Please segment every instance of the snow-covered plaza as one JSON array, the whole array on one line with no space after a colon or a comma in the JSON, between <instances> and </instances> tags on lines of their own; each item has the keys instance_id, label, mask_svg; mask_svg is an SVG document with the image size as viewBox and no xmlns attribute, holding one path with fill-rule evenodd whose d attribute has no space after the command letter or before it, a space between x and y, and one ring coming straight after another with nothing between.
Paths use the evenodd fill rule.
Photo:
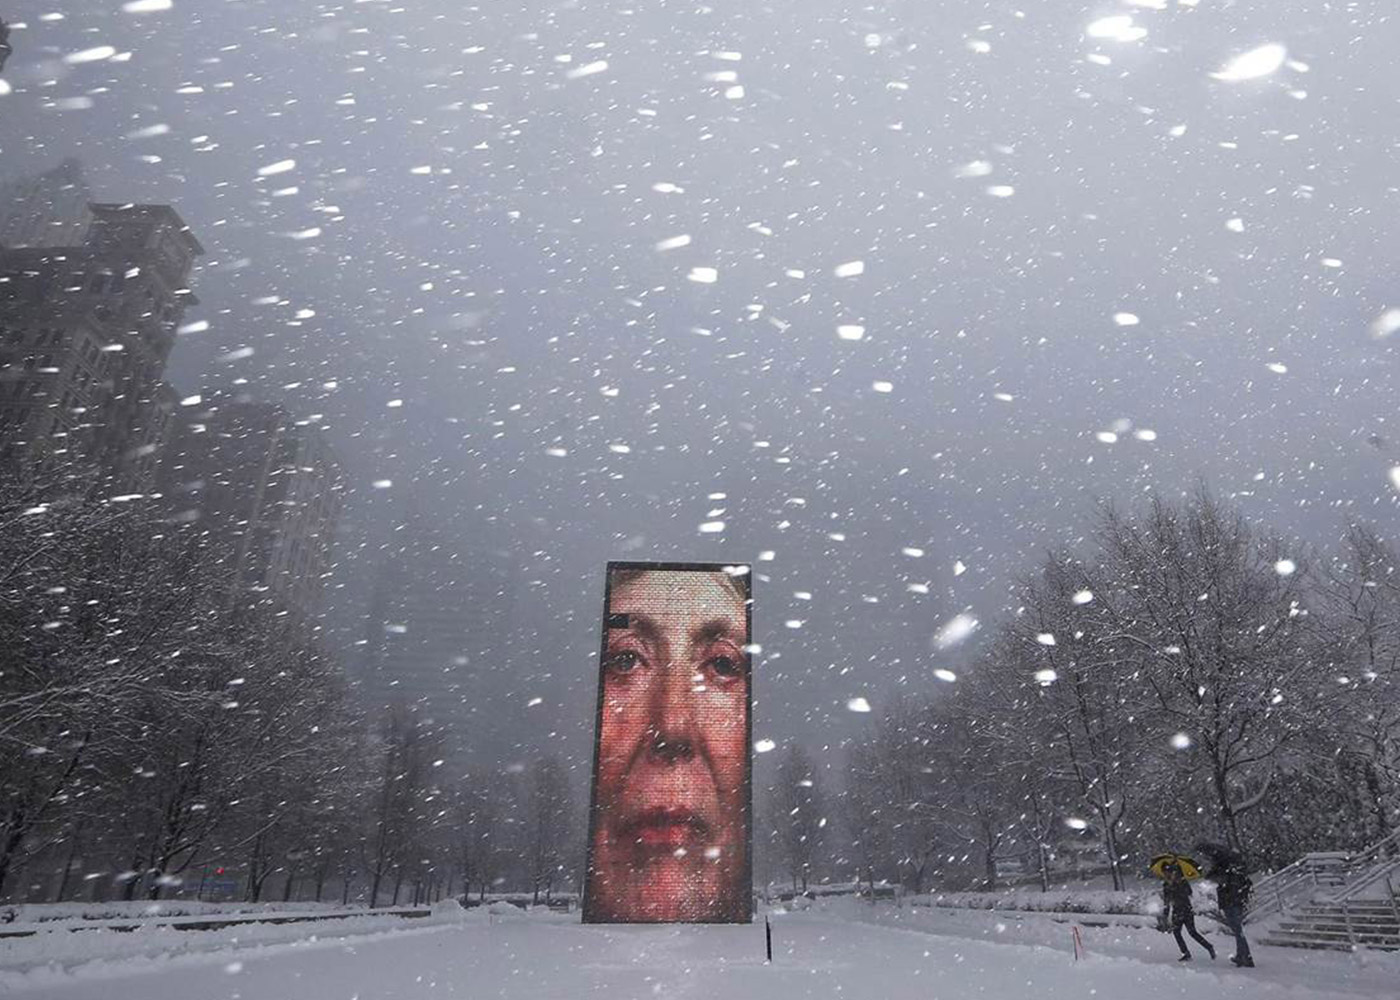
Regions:
<instances>
[{"instance_id":1,"label":"snow-covered plaza","mask_svg":"<svg viewBox=\"0 0 1400 1000\"><path fill-rule=\"evenodd\" d=\"M601 926L580 924L576 915L474 911L406 923L380 916L347 921L210 931L58 932L0 942L0 991L28 1000L412 1000L453 997L547 1000L554 998L773 1000L811 997L952 1000L959 998L1150 1000L1185 997L1284 1000L1396 996L1400 956L1376 953L1349 954L1259 947L1257 969L1234 969L1227 960L1229 943L1211 928L1221 959L1180 964L1169 937L1129 924L1079 924L1086 955L1076 961L1069 918L902 907L841 899L801 912L773 911L774 963L765 963L763 921L744 926Z\"/></svg>"}]
</instances>

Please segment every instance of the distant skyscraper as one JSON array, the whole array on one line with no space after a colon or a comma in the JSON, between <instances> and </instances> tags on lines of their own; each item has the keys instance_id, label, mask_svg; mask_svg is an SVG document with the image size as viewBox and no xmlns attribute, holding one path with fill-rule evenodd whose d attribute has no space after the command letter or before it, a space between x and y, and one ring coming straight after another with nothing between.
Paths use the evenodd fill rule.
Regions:
<instances>
[{"instance_id":1,"label":"distant skyscraper","mask_svg":"<svg viewBox=\"0 0 1400 1000\"><path fill-rule=\"evenodd\" d=\"M331 547L343 489L341 469L320 427L308 421L294 421L281 407L240 396L218 396L182 410L174 440L166 449L161 471L161 487L177 521L192 525L207 541L211 555L221 560L228 572L230 603L238 608L269 603L309 621L319 612L324 582L331 570Z\"/></svg>"},{"instance_id":2,"label":"distant skyscraper","mask_svg":"<svg viewBox=\"0 0 1400 1000\"><path fill-rule=\"evenodd\" d=\"M437 728L459 748L502 717L502 705L492 702L507 667L507 648L512 594L508 578L497 562L474 547L471 551L416 511L395 526L388 543L380 548L361 647L359 686L363 700L372 711L400 703Z\"/></svg>"},{"instance_id":3,"label":"distant skyscraper","mask_svg":"<svg viewBox=\"0 0 1400 1000\"><path fill-rule=\"evenodd\" d=\"M75 246L81 244L93 217L89 207L91 193L79 161L69 158L45 173L0 184L0 248L23 248Z\"/></svg>"},{"instance_id":4,"label":"distant skyscraper","mask_svg":"<svg viewBox=\"0 0 1400 1000\"><path fill-rule=\"evenodd\" d=\"M0 248L0 469L22 474L44 464L81 460L106 470L116 490L143 490L153 478L156 455L169 430L175 395L161 380L185 308L197 301L186 286L195 258L204 251L172 208L161 205L91 204L92 222L81 245Z\"/></svg>"},{"instance_id":5,"label":"distant skyscraper","mask_svg":"<svg viewBox=\"0 0 1400 1000\"><path fill-rule=\"evenodd\" d=\"M8 40L10 33L10 27L0 18L0 72L3 72L4 66L7 60L12 53L12 47Z\"/></svg>"}]
</instances>

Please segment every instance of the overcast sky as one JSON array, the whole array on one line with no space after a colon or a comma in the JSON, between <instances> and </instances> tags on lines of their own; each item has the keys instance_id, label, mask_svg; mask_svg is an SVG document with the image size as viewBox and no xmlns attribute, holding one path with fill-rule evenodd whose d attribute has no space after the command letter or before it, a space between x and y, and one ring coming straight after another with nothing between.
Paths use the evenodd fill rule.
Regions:
<instances>
[{"instance_id":1,"label":"overcast sky","mask_svg":"<svg viewBox=\"0 0 1400 1000\"><path fill-rule=\"evenodd\" d=\"M512 741L579 751L590 728L603 565L608 558L756 561L757 735L834 745L870 719L845 707L856 696L881 708L903 683L924 690L959 651L934 653L929 638L957 613L995 620L1017 575L1090 529L1099 497L1130 504L1152 489L1173 496L1203 481L1260 520L1323 545L1353 516L1393 529L1397 512L1397 341L1377 319L1400 302L1395 252L1400 168L1400 29L1391 0L1004 2L543 2L174 0L167 11L131 12L118 0L5 4L18 29L0 103L0 169L9 177L79 156L100 200L172 203L209 251L194 279L207 327L182 337L168 374L189 394L240 379L301 415L322 413L351 478L345 539L381 539L410 500L461 551L514 568L518 630L480 690L499 692ZM354 620L369 560L346 546L336 619Z\"/></svg>"}]
</instances>

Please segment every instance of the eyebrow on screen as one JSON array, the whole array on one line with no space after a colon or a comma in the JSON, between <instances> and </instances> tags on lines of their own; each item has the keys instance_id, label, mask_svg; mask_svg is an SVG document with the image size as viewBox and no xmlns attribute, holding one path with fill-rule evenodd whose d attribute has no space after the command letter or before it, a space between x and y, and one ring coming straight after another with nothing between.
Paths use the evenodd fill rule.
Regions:
<instances>
[{"instance_id":1,"label":"eyebrow on screen","mask_svg":"<svg viewBox=\"0 0 1400 1000\"><path fill-rule=\"evenodd\" d=\"M728 637L734 632L731 621L721 618L717 618L696 627L691 631L690 638L692 644L700 644Z\"/></svg>"},{"instance_id":2,"label":"eyebrow on screen","mask_svg":"<svg viewBox=\"0 0 1400 1000\"><path fill-rule=\"evenodd\" d=\"M732 636L735 630L731 621L725 618L715 618L696 626L690 631L689 638L690 642L697 645ZM628 622L627 631L635 632L648 642L660 641L662 629L655 619L645 613L627 612Z\"/></svg>"},{"instance_id":3,"label":"eyebrow on screen","mask_svg":"<svg viewBox=\"0 0 1400 1000\"><path fill-rule=\"evenodd\" d=\"M638 633L644 639L649 642L654 642L660 639L661 631L660 627L654 619L644 613L634 612L625 612L627 619L626 631Z\"/></svg>"}]
</instances>

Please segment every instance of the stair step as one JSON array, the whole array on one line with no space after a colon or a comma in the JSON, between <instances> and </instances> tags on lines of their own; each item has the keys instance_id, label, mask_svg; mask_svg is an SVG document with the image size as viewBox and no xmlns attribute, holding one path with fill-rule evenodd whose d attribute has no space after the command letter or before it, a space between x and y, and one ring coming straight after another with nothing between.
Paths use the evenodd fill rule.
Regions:
<instances>
[{"instance_id":1,"label":"stair step","mask_svg":"<svg viewBox=\"0 0 1400 1000\"><path fill-rule=\"evenodd\" d=\"M1348 942L1352 940L1352 936L1341 934L1322 934L1293 930L1280 930L1271 932L1268 937L1286 940L1315 940L1319 941ZM1378 943L1395 943L1400 944L1400 935L1392 934L1357 934L1353 936L1357 942Z\"/></svg>"},{"instance_id":2,"label":"stair step","mask_svg":"<svg viewBox=\"0 0 1400 1000\"><path fill-rule=\"evenodd\" d=\"M1307 940L1328 941L1342 943L1349 943L1353 940L1350 936L1320 935L1282 932L1279 937L1286 940ZM1356 944L1375 945L1387 945L1400 946L1400 936L1394 935L1358 935L1353 936Z\"/></svg>"},{"instance_id":3,"label":"stair step","mask_svg":"<svg viewBox=\"0 0 1400 1000\"><path fill-rule=\"evenodd\" d=\"M1344 932L1337 932L1319 931L1307 928L1278 928L1273 934L1284 937L1313 938L1320 940L1350 941L1354 939L1357 941L1400 942L1400 934L1392 933L1362 933L1348 934Z\"/></svg>"},{"instance_id":4,"label":"stair step","mask_svg":"<svg viewBox=\"0 0 1400 1000\"><path fill-rule=\"evenodd\" d=\"M1334 942L1320 942L1266 938L1261 940L1262 945L1319 950L1350 951L1351 947L1348 943Z\"/></svg>"},{"instance_id":5,"label":"stair step","mask_svg":"<svg viewBox=\"0 0 1400 1000\"><path fill-rule=\"evenodd\" d=\"M1285 918L1292 922L1300 922L1338 924L1345 924L1349 922L1356 925L1376 926L1395 925L1400 922L1394 915L1352 915L1348 919L1345 915L1285 913Z\"/></svg>"},{"instance_id":6,"label":"stair step","mask_svg":"<svg viewBox=\"0 0 1400 1000\"><path fill-rule=\"evenodd\" d=\"M1352 950L1350 944L1342 942L1320 942L1304 940L1297 940L1270 938L1261 939L1260 943L1267 946L1320 950L1347 951Z\"/></svg>"},{"instance_id":7,"label":"stair step","mask_svg":"<svg viewBox=\"0 0 1400 1000\"><path fill-rule=\"evenodd\" d=\"M1262 939L1260 943L1268 946L1277 947L1348 952L1355 950L1349 943L1341 942L1323 942L1300 940ZM1390 952L1400 951L1400 944L1392 943L1383 943L1379 944L1359 944L1358 948L1371 951Z\"/></svg>"}]
</instances>

